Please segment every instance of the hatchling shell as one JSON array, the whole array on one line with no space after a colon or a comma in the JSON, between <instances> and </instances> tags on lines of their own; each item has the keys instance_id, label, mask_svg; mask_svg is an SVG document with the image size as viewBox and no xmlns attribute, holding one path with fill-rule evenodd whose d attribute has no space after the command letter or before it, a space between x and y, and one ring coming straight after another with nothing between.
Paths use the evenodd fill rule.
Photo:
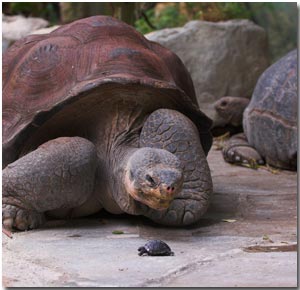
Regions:
<instances>
[{"instance_id":1,"label":"hatchling shell","mask_svg":"<svg viewBox=\"0 0 300 290\"><path fill-rule=\"evenodd\" d=\"M170 250L172 249L164 242L160 240L151 240L147 242L144 247L147 251L148 254L151 255L155 256L156 255L171 255L174 253Z\"/></svg>"}]
</instances>

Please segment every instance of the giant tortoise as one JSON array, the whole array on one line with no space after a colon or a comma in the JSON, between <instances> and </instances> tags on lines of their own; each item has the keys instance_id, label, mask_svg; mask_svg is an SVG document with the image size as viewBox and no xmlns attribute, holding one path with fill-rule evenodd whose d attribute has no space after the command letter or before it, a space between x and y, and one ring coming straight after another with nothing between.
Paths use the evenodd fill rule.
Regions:
<instances>
[{"instance_id":1,"label":"giant tortoise","mask_svg":"<svg viewBox=\"0 0 300 290\"><path fill-rule=\"evenodd\" d=\"M237 125L243 121L244 133L238 134L232 137L225 145L223 151L223 155L225 160L232 163L256 165L266 163L275 167L291 170L296 170L297 164L297 150L298 144L297 139L297 123L298 105L297 82L297 51L293 50L268 68L261 76L258 81L255 88L250 103L246 98L232 97L224 97L215 103L215 108L218 114L225 120L232 125Z\"/></svg>"},{"instance_id":2,"label":"giant tortoise","mask_svg":"<svg viewBox=\"0 0 300 290\"><path fill-rule=\"evenodd\" d=\"M46 35L31 35L15 43L3 56L3 224L5 228L23 230L36 228L42 224L47 216L57 218L71 218L89 215L104 209L112 214L128 213L134 215L143 215L158 223L175 226L184 226L197 222L207 209L212 191L212 181L206 157L213 141L210 132L211 120L199 110L191 77L180 60L175 54L158 44L148 41L132 27L111 17L95 16L65 25Z\"/></svg>"}]
</instances>

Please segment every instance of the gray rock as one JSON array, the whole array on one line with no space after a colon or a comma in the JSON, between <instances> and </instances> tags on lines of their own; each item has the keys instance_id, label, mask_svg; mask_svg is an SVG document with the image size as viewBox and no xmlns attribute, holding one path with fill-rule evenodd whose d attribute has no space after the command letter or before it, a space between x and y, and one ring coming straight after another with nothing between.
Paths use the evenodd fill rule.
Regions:
<instances>
[{"instance_id":1,"label":"gray rock","mask_svg":"<svg viewBox=\"0 0 300 290\"><path fill-rule=\"evenodd\" d=\"M39 29L32 32L29 34L46 34L50 33L60 27L60 25L56 25L54 26L48 27Z\"/></svg>"},{"instance_id":2,"label":"gray rock","mask_svg":"<svg viewBox=\"0 0 300 290\"><path fill-rule=\"evenodd\" d=\"M38 29L47 27L49 23L45 20L41 18L29 17L27 18L21 15L12 16L2 15L2 40L4 44L2 44L3 53L7 48L10 45L15 41L20 39L28 35L33 31Z\"/></svg>"},{"instance_id":3,"label":"gray rock","mask_svg":"<svg viewBox=\"0 0 300 290\"><path fill-rule=\"evenodd\" d=\"M2 39L2 52L3 52L11 45L11 41L10 41L6 39Z\"/></svg>"},{"instance_id":4,"label":"gray rock","mask_svg":"<svg viewBox=\"0 0 300 290\"><path fill-rule=\"evenodd\" d=\"M214 119L214 112L212 104L223 96L230 95L250 98L259 77L269 64L267 37L265 30L248 20L233 20L229 21L216 23L203 21L193 21L189 22L183 27L179 28L165 29L147 34L146 38L159 43L175 52L181 59L191 74L195 88L198 102L204 112Z\"/></svg>"}]
</instances>

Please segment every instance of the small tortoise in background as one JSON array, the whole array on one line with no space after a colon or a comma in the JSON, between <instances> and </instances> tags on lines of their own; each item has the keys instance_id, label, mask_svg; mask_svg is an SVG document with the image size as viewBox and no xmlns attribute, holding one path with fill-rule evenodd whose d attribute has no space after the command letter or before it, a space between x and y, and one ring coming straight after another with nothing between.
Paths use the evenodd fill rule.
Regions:
<instances>
[{"instance_id":1,"label":"small tortoise in background","mask_svg":"<svg viewBox=\"0 0 300 290\"><path fill-rule=\"evenodd\" d=\"M170 247L164 242L160 240L150 240L143 246L138 248L139 253L137 254L141 256L143 255L156 256L173 256L174 254L174 252L172 252Z\"/></svg>"},{"instance_id":2,"label":"small tortoise in background","mask_svg":"<svg viewBox=\"0 0 300 290\"><path fill-rule=\"evenodd\" d=\"M298 104L297 83L297 51L293 50L271 66L262 74L257 83L250 102L246 98L230 97L224 97L215 103L215 109L219 115L233 125L237 126L239 123L243 122L244 133L235 135L227 141L223 149L223 155L225 160L232 163L261 164L266 163L275 167L291 170L297 170L297 148L298 144L297 125Z\"/></svg>"},{"instance_id":3,"label":"small tortoise in background","mask_svg":"<svg viewBox=\"0 0 300 290\"><path fill-rule=\"evenodd\" d=\"M213 141L210 132L211 120L199 110L191 78L185 67L175 54L159 45L147 40L129 25L110 17L94 16L65 25L48 34L29 36L15 43L3 56L3 223L4 227L22 230L36 228L44 222L46 216L61 218L86 216L97 212L103 208L113 214L126 213L145 216L158 223L175 226L183 226L197 222L207 209L212 191L212 181L206 157Z\"/></svg>"}]
</instances>

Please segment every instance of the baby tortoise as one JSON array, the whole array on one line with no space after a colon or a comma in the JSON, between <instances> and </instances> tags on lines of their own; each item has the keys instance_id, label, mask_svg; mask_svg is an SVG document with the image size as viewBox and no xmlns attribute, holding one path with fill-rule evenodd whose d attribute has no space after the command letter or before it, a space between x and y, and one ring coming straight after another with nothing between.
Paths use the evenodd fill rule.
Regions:
<instances>
[{"instance_id":1,"label":"baby tortoise","mask_svg":"<svg viewBox=\"0 0 300 290\"><path fill-rule=\"evenodd\" d=\"M174 252L172 252L170 247L164 242L160 240L150 240L143 246L138 248L139 254L141 256L144 254L151 256L173 256L174 254Z\"/></svg>"}]
</instances>

